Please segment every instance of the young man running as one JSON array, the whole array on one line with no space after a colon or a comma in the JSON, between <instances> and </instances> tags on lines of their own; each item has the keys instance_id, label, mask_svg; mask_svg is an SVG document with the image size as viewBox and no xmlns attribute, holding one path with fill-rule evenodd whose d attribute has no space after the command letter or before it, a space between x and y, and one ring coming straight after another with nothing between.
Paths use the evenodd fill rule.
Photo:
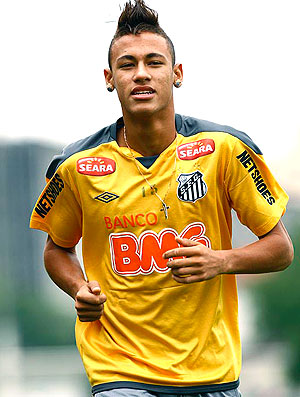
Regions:
<instances>
[{"instance_id":1,"label":"young man running","mask_svg":"<svg viewBox=\"0 0 300 397\"><path fill-rule=\"evenodd\" d=\"M109 49L109 68L104 71L108 91L116 90L121 104L123 117L91 136L67 147L61 155L54 158L47 172L48 183L41 195L32 214L31 227L43 230L49 234L45 249L45 266L52 280L74 299L77 312L76 341L95 397L142 396L240 396L238 390L241 359L235 274L281 271L291 263L293 256L292 244L280 219L285 210L287 197L266 166L260 150L247 135L231 128L175 114L173 98L173 86L180 88L183 78L182 65L176 64L173 44L158 24L157 15L141 1L128 2L120 17L117 30ZM236 211L240 220L259 237L255 243L236 249L231 248L231 208ZM85 278L76 255L75 247L82 237Z\"/></svg>"}]
</instances>

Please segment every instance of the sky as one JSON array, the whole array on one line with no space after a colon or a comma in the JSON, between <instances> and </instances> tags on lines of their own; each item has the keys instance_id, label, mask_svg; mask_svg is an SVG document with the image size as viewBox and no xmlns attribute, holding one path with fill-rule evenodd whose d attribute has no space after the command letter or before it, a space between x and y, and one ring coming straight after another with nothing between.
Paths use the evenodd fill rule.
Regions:
<instances>
[{"instance_id":1,"label":"sky","mask_svg":"<svg viewBox=\"0 0 300 397\"><path fill-rule=\"evenodd\" d=\"M147 4L158 11L160 23L174 42L178 63L183 63L184 79L183 86L175 91L175 111L179 113L232 126L247 133L261 149L278 180L291 192L300 192L300 168L298 164L300 149L300 67L299 43L300 33L299 15L300 5L298 0L188 0L184 2L175 0L147 0ZM56 143L65 145L89 135L114 122L121 114L116 92L110 94L106 91L103 70L107 65L107 50L116 26L123 0L51 0L0 0L0 140L41 140L48 144Z\"/></svg>"}]
</instances>

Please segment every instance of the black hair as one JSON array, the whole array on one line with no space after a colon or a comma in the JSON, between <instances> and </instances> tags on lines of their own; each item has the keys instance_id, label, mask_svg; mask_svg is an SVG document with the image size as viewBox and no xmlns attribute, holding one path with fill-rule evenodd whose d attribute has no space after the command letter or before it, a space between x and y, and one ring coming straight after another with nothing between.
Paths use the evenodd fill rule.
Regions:
<instances>
[{"instance_id":1,"label":"black hair","mask_svg":"<svg viewBox=\"0 0 300 397\"><path fill-rule=\"evenodd\" d=\"M115 41L119 38L126 35L132 34L137 35L143 32L151 32L159 35L165 38L171 54L172 58L172 63L174 67L175 63L175 51L174 46L171 40L168 36L160 26L158 20L158 16L157 12L145 5L144 0L133 0L136 2L134 4L129 0L126 4L119 18L116 32L110 44L108 55L108 63L111 70L111 53L112 47Z\"/></svg>"}]
</instances>

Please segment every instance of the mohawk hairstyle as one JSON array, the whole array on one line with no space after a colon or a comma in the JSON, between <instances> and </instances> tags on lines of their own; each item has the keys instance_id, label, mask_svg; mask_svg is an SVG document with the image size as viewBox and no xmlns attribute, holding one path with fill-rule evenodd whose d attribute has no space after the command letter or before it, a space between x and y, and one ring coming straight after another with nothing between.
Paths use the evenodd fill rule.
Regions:
<instances>
[{"instance_id":1,"label":"mohawk hairstyle","mask_svg":"<svg viewBox=\"0 0 300 397\"><path fill-rule=\"evenodd\" d=\"M160 26L158 20L158 13L154 10L148 7L144 2L144 0L134 0L136 4L132 4L131 0L129 0L126 4L119 18L116 32L110 44L108 55L108 63L111 70L111 53L112 47L115 41L119 38L126 35L132 34L137 35L143 32L151 32L159 35L166 39L172 58L173 67L175 64L175 51L174 46L171 40L168 36Z\"/></svg>"}]
</instances>

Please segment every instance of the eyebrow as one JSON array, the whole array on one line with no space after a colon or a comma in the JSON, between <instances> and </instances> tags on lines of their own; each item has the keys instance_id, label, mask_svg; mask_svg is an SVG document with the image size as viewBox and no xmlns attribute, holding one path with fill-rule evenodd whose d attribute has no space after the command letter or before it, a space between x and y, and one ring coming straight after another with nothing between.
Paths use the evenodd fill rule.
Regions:
<instances>
[{"instance_id":1,"label":"eyebrow","mask_svg":"<svg viewBox=\"0 0 300 397\"><path fill-rule=\"evenodd\" d=\"M167 58L163 55L158 53L150 53L146 55L146 59L158 58L165 59ZM118 62L125 60L129 60L134 61L136 58L134 56L130 55L124 55L117 59L117 63Z\"/></svg>"},{"instance_id":2,"label":"eyebrow","mask_svg":"<svg viewBox=\"0 0 300 397\"><path fill-rule=\"evenodd\" d=\"M151 54L147 54L146 58L148 59L153 58L161 58L165 59L165 56L161 54L157 53L149 53Z\"/></svg>"}]
</instances>

